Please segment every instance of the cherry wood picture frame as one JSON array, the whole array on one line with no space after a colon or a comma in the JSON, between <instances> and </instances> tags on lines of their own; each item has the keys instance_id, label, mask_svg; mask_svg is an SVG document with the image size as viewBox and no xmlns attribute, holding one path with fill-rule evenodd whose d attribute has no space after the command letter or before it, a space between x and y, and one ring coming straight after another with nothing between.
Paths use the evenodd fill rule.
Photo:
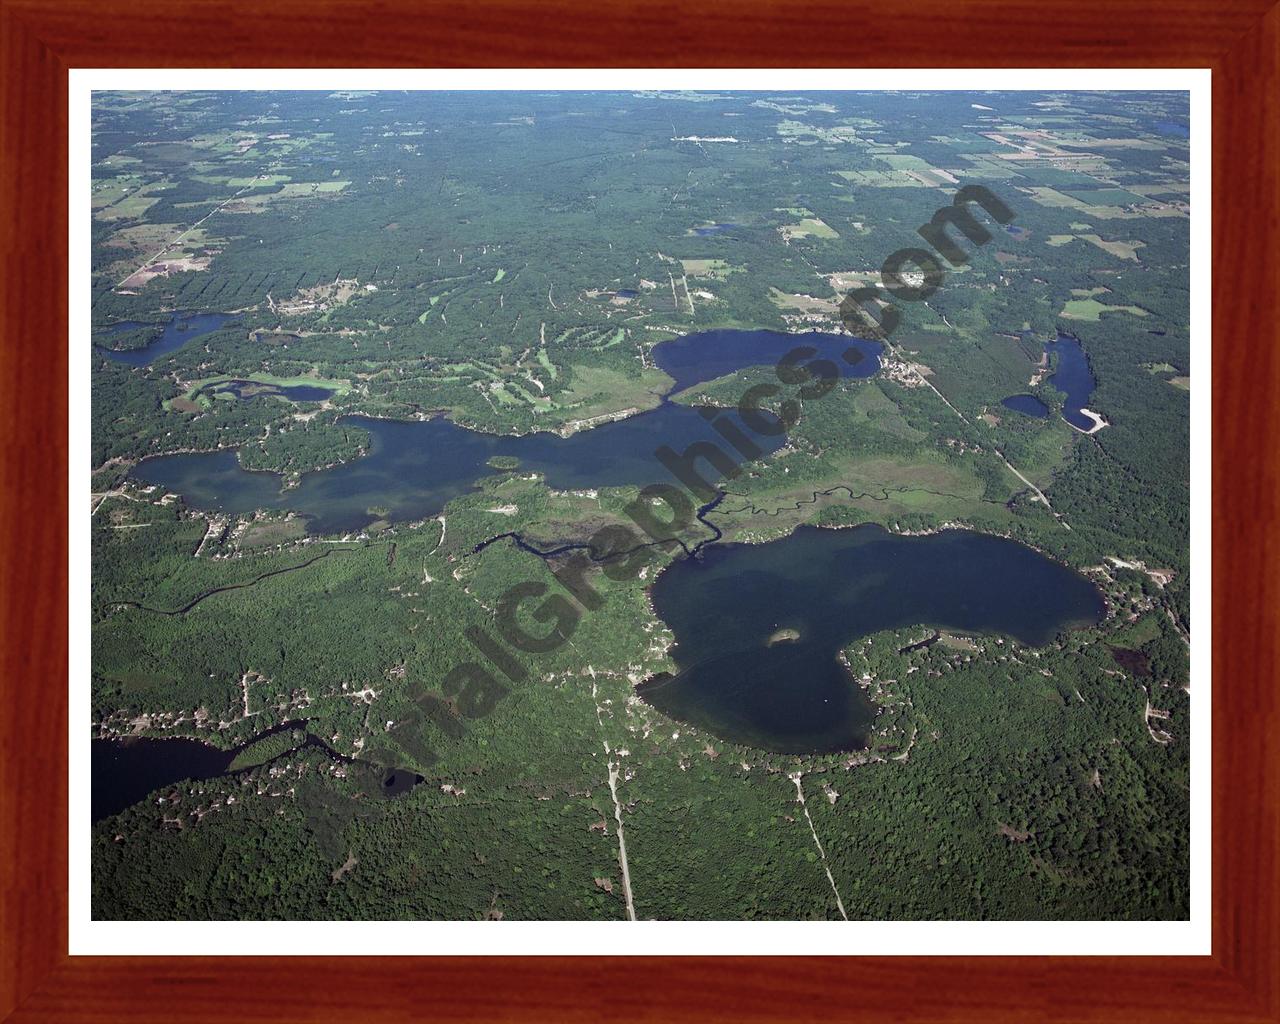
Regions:
<instances>
[{"instance_id":1,"label":"cherry wood picture frame","mask_svg":"<svg viewBox=\"0 0 1280 1024\"><path fill-rule=\"evenodd\" d=\"M0 238L2 242L0 400L0 1019L14 1021L194 1021L591 1020L1210 1021L1280 1021L1279 755L1276 711L1280 372L1276 354L1280 169L1276 124L1280 98L1280 8L1268 0L917 0L911 4L739 1L731 5L695 5L667 0L594 4L579 0L503 0L465 4L315 0L141 3L121 0L0 0L3 122L0 126ZM67 950L67 537L68 69L79 67L1205 67L1213 69L1213 930L1211 957L808 957L780 959L628 957L425 958L349 957L71 957Z\"/></svg>"}]
</instances>

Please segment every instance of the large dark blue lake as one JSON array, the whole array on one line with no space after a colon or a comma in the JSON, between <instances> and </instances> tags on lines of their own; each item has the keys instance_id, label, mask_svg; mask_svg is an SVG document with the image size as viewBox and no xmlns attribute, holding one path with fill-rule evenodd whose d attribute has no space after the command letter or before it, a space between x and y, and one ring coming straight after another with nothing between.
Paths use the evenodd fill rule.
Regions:
<instances>
[{"instance_id":1,"label":"large dark blue lake","mask_svg":"<svg viewBox=\"0 0 1280 1024\"><path fill-rule=\"evenodd\" d=\"M385 421L356 416L344 419L372 432L370 454L332 469L305 474L297 487L282 491L279 474L242 470L234 450L157 457L143 461L132 471L135 478L181 494L190 505L238 514L261 508L290 509L308 517L312 533L344 533L357 530L384 516L393 521L411 521L435 515L452 499L475 489L478 479L495 472L487 462L497 456L519 459L518 471L543 473L549 486L563 490L669 482L670 478L654 452L665 444L678 452L695 441L719 439L707 420L693 407L667 403L655 410L565 437L544 433L506 437L469 430L442 419L419 422ZM755 438L765 452L778 449L786 438Z\"/></svg>"},{"instance_id":2,"label":"large dark blue lake","mask_svg":"<svg viewBox=\"0 0 1280 1024\"><path fill-rule=\"evenodd\" d=\"M855 639L882 630L920 625L1008 637L1027 645L1044 645L1060 632L1098 623L1106 608L1097 587L1071 569L1018 542L958 529L927 536L899 536L872 524L841 530L802 527L783 539L760 545L730 544L707 547L699 559L676 561L659 575L651 589L654 610L674 630L677 673L642 684L640 696L664 713L731 741L787 753L833 752L865 748L875 710L837 654ZM797 639L773 640L784 630Z\"/></svg>"},{"instance_id":3,"label":"large dark blue lake","mask_svg":"<svg viewBox=\"0 0 1280 1024\"><path fill-rule=\"evenodd\" d=\"M244 471L233 450L154 457L137 464L131 476L181 494L191 506L240 514L260 508L290 509L308 517L311 533L353 532L384 516L394 521L412 521L436 514L452 499L473 489L481 477L496 471L487 464L495 457L517 458L519 471L544 473L549 486L564 490L670 482L671 478L654 453L665 445L679 453L698 440L715 441L727 452L730 448L698 409L665 400L657 409L565 437L547 433L508 437L470 430L443 419L418 422L384 421L355 416L346 419L372 432L370 454L339 467L304 475L297 487L282 491L280 474ZM654 361L674 378L671 393L749 366L773 365L789 351L802 345L818 350L802 362L827 357L848 377L868 377L877 371L879 344L839 335L813 333L790 335L767 331L716 331L663 343L654 349ZM764 437L745 429L734 413L722 413L732 418L766 454L786 443L784 436Z\"/></svg>"}]
</instances>

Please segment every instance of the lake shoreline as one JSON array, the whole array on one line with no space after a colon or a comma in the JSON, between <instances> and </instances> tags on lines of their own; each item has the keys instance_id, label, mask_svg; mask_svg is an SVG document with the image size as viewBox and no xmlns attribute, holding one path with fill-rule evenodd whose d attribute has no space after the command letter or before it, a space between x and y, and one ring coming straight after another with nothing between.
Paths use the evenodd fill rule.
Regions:
<instances>
[{"instance_id":1,"label":"lake shoreline","mask_svg":"<svg viewBox=\"0 0 1280 1024\"><path fill-rule=\"evenodd\" d=\"M711 547L707 558L673 560L644 590L649 611L672 635L663 657L675 664L674 672L653 674L635 687L636 694L672 720L700 728L724 740L785 754L813 755L862 751L879 709L871 699L851 693L860 681L840 669L840 653L861 637L891 629L924 627L941 634L1007 641L1029 648L1046 648L1062 634L1102 624L1109 612L1105 593L1082 573L1018 540L970 528L899 534L875 522L848 527L801 526L783 537L763 543L729 542ZM979 590L988 596L979 603L972 598Z\"/></svg>"}]
</instances>

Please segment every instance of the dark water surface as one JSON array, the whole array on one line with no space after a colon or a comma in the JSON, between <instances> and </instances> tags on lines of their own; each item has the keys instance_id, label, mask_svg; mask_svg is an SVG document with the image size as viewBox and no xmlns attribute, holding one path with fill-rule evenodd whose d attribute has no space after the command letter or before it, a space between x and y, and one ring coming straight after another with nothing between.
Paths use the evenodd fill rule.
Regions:
<instances>
[{"instance_id":1,"label":"dark water surface","mask_svg":"<svg viewBox=\"0 0 1280 1024\"><path fill-rule=\"evenodd\" d=\"M731 741L787 753L816 753L865 748L875 710L836 655L854 639L882 630L919 625L1010 637L1026 645L1043 645L1061 631L1097 623L1104 613L1104 601L1092 582L1019 542L970 531L949 531L922 537L897 536L871 524L841 531L802 527L783 539L760 545L733 544L708 547L698 560L677 560L658 577L652 588L653 608L675 633L677 674L643 683L638 693L660 711ZM780 629L795 630L800 638L769 643Z\"/></svg>"},{"instance_id":2,"label":"dark water surface","mask_svg":"<svg viewBox=\"0 0 1280 1024\"><path fill-rule=\"evenodd\" d=\"M282 723L258 734L234 749L226 750L189 738L129 738L121 740L93 739L91 759L91 812L94 823L119 813L153 793L179 783L239 774L228 769L237 754L254 743L276 733L294 729L305 730L308 722L301 720ZM421 776L402 768L382 768L337 753L315 735L308 733L302 745L321 748L330 756L347 764L364 766L379 773L380 793L387 798L401 795L423 780Z\"/></svg>"},{"instance_id":3,"label":"dark water surface","mask_svg":"<svg viewBox=\"0 0 1280 1024\"><path fill-rule=\"evenodd\" d=\"M1056 372L1048 378L1048 383L1056 389L1067 394L1062 414L1067 422L1083 431L1090 431L1095 425L1094 421L1080 412L1081 408L1087 408L1096 384L1084 352L1078 339L1060 333L1056 340L1045 345L1050 356L1058 356L1058 364Z\"/></svg>"},{"instance_id":4,"label":"dark water surface","mask_svg":"<svg viewBox=\"0 0 1280 1024\"><path fill-rule=\"evenodd\" d=\"M147 366L162 356L175 351L203 335L207 334L234 318L230 315L219 313L196 313L192 314L176 314L165 327L161 337L143 348L124 351L115 351L99 345L94 346L96 352L118 362L137 367ZM102 332L107 336L129 329L150 326L137 322L121 322Z\"/></svg>"},{"instance_id":5,"label":"dark water surface","mask_svg":"<svg viewBox=\"0 0 1280 1024\"><path fill-rule=\"evenodd\" d=\"M134 478L179 493L193 506L241 514L257 508L291 509L309 517L312 533L343 533L358 530L380 517L369 509L388 509L391 521L412 521L437 514L449 500L473 490L479 478L497 472L486 463L497 455L518 458L520 472L544 472L548 485L562 491L672 481L653 453L664 444L679 452L695 441L721 439L696 408L667 403L657 409L566 437L544 433L513 437L471 431L443 419L420 422L385 421L356 416L343 418L372 432L370 454L332 469L305 474L297 487L281 492L279 474L242 470L234 451L163 456L143 461L133 471ZM754 438L763 451L777 450L786 438Z\"/></svg>"},{"instance_id":6,"label":"dark water surface","mask_svg":"<svg viewBox=\"0 0 1280 1024\"><path fill-rule=\"evenodd\" d=\"M293 401L321 402L333 397L334 393L331 389L310 385L287 385L265 384L249 380L236 379L218 383L211 388L217 391L226 391L235 395L237 399L250 399L258 397L278 395Z\"/></svg>"},{"instance_id":7,"label":"dark water surface","mask_svg":"<svg viewBox=\"0 0 1280 1024\"><path fill-rule=\"evenodd\" d=\"M803 366L813 359L825 359L835 364L845 378L863 378L873 376L880 368L879 355L883 349L880 343L841 335L818 332L792 334L763 330L715 330L672 339L654 347L652 356L656 365L674 379L673 394L751 366L774 366L790 351L800 347L814 348L816 352L800 361L798 365Z\"/></svg>"},{"instance_id":8,"label":"dark water surface","mask_svg":"<svg viewBox=\"0 0 1280 1024\"><path fill-rule=\"evenodd\" d=\"M1020 394L1004 398L1001 403L1005 407L1023 414L1042 419L1048 415L1049 409L1040 399L1033 395L1027 394Z\"/></svg>"},{"instance_id":9,"label":"dark water surface","mask_svg":"<svg viewBox=\"0 0 1280 1024\"><path fill-rule=\"evenodd\" d=\"M437 514L449 500L475 489L478 479L496 471L486 463L496 456L517 458L519 472L542 472L551 488L566 490L671 482L672 478L654 454L664 445L680 453L696 441L714 441L726 452L732 450L698 409L664 400L658 408L565 437L544 432L515 437L470 430L443 419L418 422L386 421L354 416L345 420L368 429L373 436L369 455L331 469L305 474L297 487L282 492L280 474L243 470L234 451L168 455L144 460L133 469L131 477L181 494L191 506L239 514L262 508L290 509L308 517L312 533L344 533L359 530L380 516L370 509L387 509L392 521L412 521ZM880 344L840 335L813 333L790 335L767 331L714 331L662 343L653 350L654 361L675 379L672 393L748 366L773 365L791 349L806 345L818 351L812 358L828 358L848 377L869 377L879 369ZM785 444L785 436L764 437L744 428L735 413L726 413L765 454Z\"/></svg>"},{"instance_id":10,"label":"dark water surface","mask_svg":"<svg viewBox=\"0 0 1280 1024\"><path fill-rule=\"evenodd\" d=\"M92 820L96 822L126 809L160 788L180 781L209 779L225 773L235 754L192 739L176 738L162 739L133 738L124 740L92 740L91 801Z\"/></svg>"}]
</instances>

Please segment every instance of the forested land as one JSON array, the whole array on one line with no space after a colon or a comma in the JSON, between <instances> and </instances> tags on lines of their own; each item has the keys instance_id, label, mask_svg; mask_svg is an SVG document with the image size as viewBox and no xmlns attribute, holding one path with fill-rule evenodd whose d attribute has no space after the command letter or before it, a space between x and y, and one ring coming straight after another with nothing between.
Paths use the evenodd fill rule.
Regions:
<instances>
[{"instance_id":1,"label":"forested land","mask_svg":"<svg viewBox=\"0 0 1280 1024\"><path fill-rule=\"evenodd\" d=\"M302 721L315 743L287 729L243 749L226 777L175 784L94 827L94 915L115 918L413 918L614 919L626 916L615 814L623 817L638 918L837 918L900 919L1184 918L1188 912L1190 521L1189 180L1186 97L1173 94L406 94L222 93L97 95L94 108L92 350L93 719L97 738L192 736L229 751L284 723ZM1001 636L927 638L925 627L850 639L849 676L881 709L867 750L803 758L734 745L664 716L637 697L634 685L675 665L645 588L682 548L653 546L629 580L589 570L602 602L579 615L570 643L547 653L513 651L522 679L498 672L484 715L444 682L461 660L483 659L467 629L492 628L502 594L523 581L575 598L555 576L573 556L545 560L504 534L546 551L622 524L642 485L562 492L503 462L435 516L399 522L369 501L376 528L324 537L288 507L289 488L340 463L359 467L374 442L349 414L409 420L440 416L488 433L570 432L659 405L671 384L651 356L660 341L713 328L847 331L838 306L847 289L874 281L891 252L924 245L919 231L963 184L985 184L1015 215L1007 228L974 209L990 240L972 244L925 301L905 302L874 377L842 380L804 406L782 449L746 464L684 541L764 542L808 523L834 527L873 521L903 533L953 526L1010 536L1089 575L1108 598L1105 620L1033 650ZM226 516L129 476L147 456L234 448L239 467L280 476L284 509ZM1045 344L1062 332L1079 340L1097 384L1087 403L1107 424L1088 436L1067 424ZM139 367L104 350L145 351L177 312L230 313L232 319ZM752 385L778 382L773 367L752 367L675 395L675 402L732 407ZM380 793L385 765L424 776L403 795ZM1036 395L1050 411L1038 419L1000 405L1013 394Z\"/></svg>"}]
</instances>

